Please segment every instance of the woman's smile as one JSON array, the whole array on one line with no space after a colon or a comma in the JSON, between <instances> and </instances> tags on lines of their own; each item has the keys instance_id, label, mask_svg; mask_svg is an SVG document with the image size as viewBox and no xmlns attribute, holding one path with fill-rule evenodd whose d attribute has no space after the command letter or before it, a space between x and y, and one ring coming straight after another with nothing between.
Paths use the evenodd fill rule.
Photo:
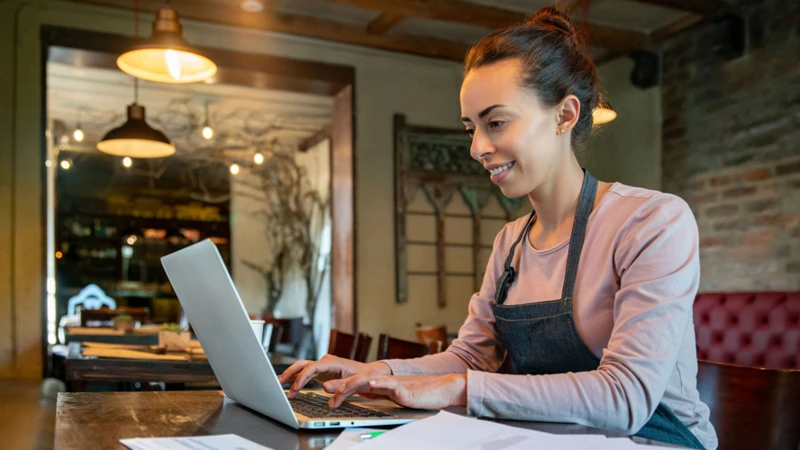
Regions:
<instances>
[{"instance_id":1,"label":"woman's smile","mask_svg":"<svg viewBox=\"0 0 800 450\"><path fill-rule=\"evenodd\" d=\"M516 161L511 161L506 163L490 165L485 166L490 173L490 177L492 181L496 184L498 184L504 180L512 170L516 163Z\"/></svg>"}]
</instances>

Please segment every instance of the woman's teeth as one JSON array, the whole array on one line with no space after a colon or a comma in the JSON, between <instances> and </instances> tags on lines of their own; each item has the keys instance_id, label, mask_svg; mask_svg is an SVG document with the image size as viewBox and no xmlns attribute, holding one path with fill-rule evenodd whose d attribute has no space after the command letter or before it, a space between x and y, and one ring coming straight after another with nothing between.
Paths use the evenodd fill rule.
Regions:
<instances>
[{"instance_id":1,"label":"woman's teeth","mask_svg":"<svg viewBox=\"0 0 800 450\"><path fill-rule=\"evenodd\" d=\"M514 164L514 162L510 162L502 166L490 170L491 175L498 175L511 168Z\"/></svg>"}]
</instances>

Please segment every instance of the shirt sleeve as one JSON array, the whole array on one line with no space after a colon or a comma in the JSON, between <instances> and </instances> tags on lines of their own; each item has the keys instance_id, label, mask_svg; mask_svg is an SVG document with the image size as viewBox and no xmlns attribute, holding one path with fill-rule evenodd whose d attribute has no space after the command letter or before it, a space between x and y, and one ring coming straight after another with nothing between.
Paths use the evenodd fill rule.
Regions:
<instances>
[{"instance_id":1,"label":"shirt sleeve","mask_svg":"<svg viewBox=\"0 0 800 450\"><path fill-rule=\"evenodd\" d=\"M679 350L687 328L692 325L692 306L699 282L698 232L696 222L687 204L678 197L664 194L645 202L623 226L617 235L613 260L620 279L620 288L614 298L612 334L597 369L593 371L546 375L513 375L468 371L468 410L471 415L496 418L556 422L568 422L634 434L645 424L660 402L676 365ZM587 276L589 268L582 267L583 276Z\"/></svg>"},{"instance_id":2,"label":"shirt sleeve","mask_svg":"<svg viewBox=\"0 0 800 450\"><path fill-rule=\"evenodd\" d=\"M468 316L459 330L458 336L444 352L419 358L402 360L398 359L382 361L391 367L393 375L439 375L453 373L464 373L468 370L496 372L503 362L506 352L501 343L496 330L492 304L495 291L496 281L502 274L505 257L510 244L509 239L514 237L514 230L519 226L519 220L508 224L499 232L495 239L480 291L474 294L469 303Z\"/></svg>"}]
</instances>

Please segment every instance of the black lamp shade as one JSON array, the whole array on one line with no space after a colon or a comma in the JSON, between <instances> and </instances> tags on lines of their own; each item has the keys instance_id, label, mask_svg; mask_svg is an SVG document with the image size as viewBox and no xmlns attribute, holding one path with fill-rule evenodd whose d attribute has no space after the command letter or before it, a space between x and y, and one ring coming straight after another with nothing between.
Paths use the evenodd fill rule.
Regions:
<instances>
[{"instance_id":1,"label":"black lamp shade","mask_svg":"<svg viewBox=\"0 0 800 450\"><path fill-rule=\"evenodd\" d=\"M109 154L122 157L127 156L134 158L153 158L166 157L175 153L175 149L165 134L149 126L145 120L145 108L135 103L127 107L128 119L122 126L113 129L108 132L97 146L100 151Z\"/></svg>"}]
</instances>

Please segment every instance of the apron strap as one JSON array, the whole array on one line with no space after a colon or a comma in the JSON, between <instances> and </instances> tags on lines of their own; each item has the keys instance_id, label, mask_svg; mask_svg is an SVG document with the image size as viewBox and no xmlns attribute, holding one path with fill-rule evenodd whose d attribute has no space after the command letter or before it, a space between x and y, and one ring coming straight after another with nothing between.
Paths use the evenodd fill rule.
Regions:
<instances>
[{"instance_id":1,"label":"apron strap","mask_svg":"<svg viewBox=\"0 0 800 450\"><path fill-rule=\"evenodd\" d=\"M596 194L598 182L589 172L584 169L584 179L572 229L571 234L565 273L565 278L562 290L562 299L571 302L577 276L578 266L587 228L588 222L593 206Z\"/></svg>"},{"instance_id":2,"label":"apron strap","mask_svg":"<svg viewBox=\"0 0 800 450\"><path fill-rule=\"evenodd\" d=\"M596 194L598 181L584 168L584 177L571 233L564 283L562 289L562 298L571 304L571 299L574 289L579 261L589 217L592 210ZM509 253L504 264L504 271L496 287L494 300L498 304L504 304L509 290L516 278L516 272L513 264L516 253L516 248L527 235L533 224L535 211L531 211L525 227L510 248Z\"/></svg>"},{"instance_id":3,"label":"apron strap","mask_svg":"<svg viewBox=\"0 0 800 450\"><path fill-rule=\"evenodd\" d=\"M512 245L508 255L504 264L504 271L497 286L494 299L497 304L503 304L507 296L508 291L516 278L516 272L513 265L516 248L523 239L528 233L533 223L533 218L536 211L532 211L529 216L526 225L518 237Z\"/></svg>"}]
</instances>

